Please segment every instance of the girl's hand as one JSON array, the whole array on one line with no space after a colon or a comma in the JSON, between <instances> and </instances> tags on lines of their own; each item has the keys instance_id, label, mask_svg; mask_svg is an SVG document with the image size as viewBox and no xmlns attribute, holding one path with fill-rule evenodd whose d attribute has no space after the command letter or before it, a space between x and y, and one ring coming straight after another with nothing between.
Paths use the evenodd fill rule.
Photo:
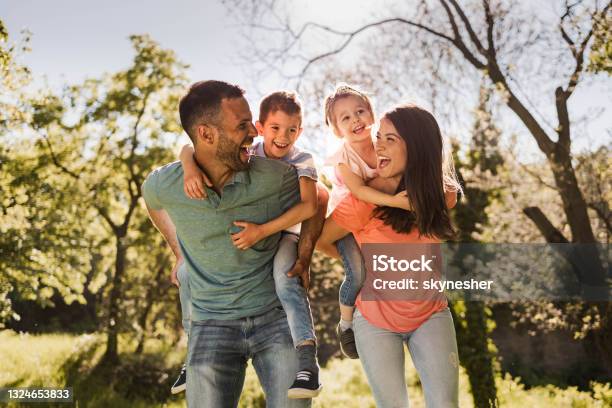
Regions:
<instances>
[{"instance_id":1,"label":"girl's hand","mask_svg":"<svg viewBox=\"0 0 612 408\"><path fill-rule=\"evenodd\" d=\"M184 189L185 193L189 198L196 199L203 199L207 198L206 189L205 191L204 184L212 188L212 184L206 175L199 169L189 169L185 168L184 173Z\"/></svg>"},{"instance_id":2,"label":"girl's hand","mask_svg":"<svg viewBox=\"0 0 612 408\"><path fill-rule=\"evenodd\" d=\"M403 190L393 196L391 204L392 207L399 208L409 211L413 211L413 209L408 198L406 190Z\"/></svg>"},{"instance_id":3,"label":"girl's hand","mask_svg":"<svg viewBox=\"0 0 612 408\"><path fill-rule=\"evenodd\" d=\"M249 248L265 237L263 229L260 225L247 222L239 221L235 221L234 225L244 228L239 232L232 235L233 244L239 249L244 250Z\"/></svg>"}]
</instances>

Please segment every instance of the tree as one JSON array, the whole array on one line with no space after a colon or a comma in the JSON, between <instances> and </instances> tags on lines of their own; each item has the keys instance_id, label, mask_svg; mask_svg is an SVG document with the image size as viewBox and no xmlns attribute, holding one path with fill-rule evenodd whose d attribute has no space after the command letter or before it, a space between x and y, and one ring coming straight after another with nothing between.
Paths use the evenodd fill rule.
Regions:
<instances>
[{"instance_id":1,"label":"tree","mask_svg":"<svg viewBox=\"0 0 612 408\"><path fill-rule=\"evenodd\" d=\"M253 3L237 0L227 4L239 10L244 19L249 21L249 38L264 45L254 53L265 59L262 65L275 70L300 86L320 63L339 55L363 38L368 38L367 53L375 55L369 69L379 69L375 75L385 78L383 72L386 68L388 77L395 77L393 92L406 85L397 78L410 78L419 70L426 71L434 96L442 87L445 97L465 85L465 79L485 79L496 89L497 101L509 110L533 139L546 159L552 173L570 235L563 234L539 208L526 207L523 212L538 228L546 239L557 242L596 243L587 203L577 178L572 151L572 122L568 102L585 77L586 57L594 38L608 38L598 33L609 31L610 2L589 1L565 2L557 6L557 21L542 18L536 13L525 12L525 4L486 0L461 3L454 0L416 1L406 6L396 4L378 12L381 16L352 29L339 29L312 21L295 25L277 2ZM612 313L609 302L601 302L596 306L602 319L602 326L593 332L599 351L612 371L612 345L604 340L612 336ZM576 271L584 285L606 290L605 274L597 253L589 253L595 266L583 271ZM541 103L536 107L529 95L535 95ZM259 41L264 34L268 42Z\"/></svg>"},{"instance_id":2,"label":"tree","mask_svg":"<svg viewBox=\"0 0 612 408\"><path fill-rule=\"evenodd\" d=\"M184 65L178 61L172 51L163 49L146 35L135 35L130 37L135 53L133 63L128 69L97 79L87 79L83 84L68 87L60 97L49 92L44 98L33 101L32 127L37 133L37 149L54 171L69 181L77 191L78 211L104 230L100 233L110 246L105 249L113 255L113 266L109 269L106 319L107 345L104 362L116 362L118 354L117 339L121 321L121 309L128 273L144 273L139 268L149 264L148 257L163 261L156 268L168 263L162 258L157 258L154 252L166 249L149 230L145 230L146 236L142 235L142 223L147 221L141 202L141 185L146 175L155 167L172 159L172 151L168 147L179 132L176 107L185 84ZM148 251L136 251L137 243L144 240L150 243Z\"/></svg>"},{"instance_id":3,"label":"tree","mask_svg":"<svg viewBox=\"0 0 612 408\"><path fill-rule=\"evenodd\" d=\"M482 86L479 105L475 112L475 121L470 145L466 160L461 160L456 153L455 160L458 175L464 188L464 196L457 204L453 212L453 217L458 229L457 242L462 243L479 242L477 236L489 222L486 209L496 195L495 189L478 186L480 180L490 175L495 176L504 161L498 149L500 131L494 124L489 107L491 90ZM497 404L497 395L494 372L495 362L493 352L494 346L488 336L491 324L488 317L492 311L482 302L467 299L455 303L453 307L460 359L467 372L475 406L486 408ZM454 151L458 152L460 146L455 146ZM463 266L459 265L463 271Z\"/></svg>"}]
</instances>

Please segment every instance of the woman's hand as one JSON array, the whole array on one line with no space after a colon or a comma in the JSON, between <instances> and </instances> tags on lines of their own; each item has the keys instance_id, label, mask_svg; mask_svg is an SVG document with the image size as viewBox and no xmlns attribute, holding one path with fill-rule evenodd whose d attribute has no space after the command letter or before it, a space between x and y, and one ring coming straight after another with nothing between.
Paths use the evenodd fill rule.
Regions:
<instances>
[{"instance_id":1,"label":"woman's hand","mask_svg":"<svg viewBox=\"0 0 612 408\"><path fill-rule=\"evenodd\" d=\"M244 228L239 232L232 235L233 244L239 249L244 250L249 248L258 242L262 239L266 237L265 232L261 225L240 221L235 221L234 225Z\"/></svg>"}]
</instances>

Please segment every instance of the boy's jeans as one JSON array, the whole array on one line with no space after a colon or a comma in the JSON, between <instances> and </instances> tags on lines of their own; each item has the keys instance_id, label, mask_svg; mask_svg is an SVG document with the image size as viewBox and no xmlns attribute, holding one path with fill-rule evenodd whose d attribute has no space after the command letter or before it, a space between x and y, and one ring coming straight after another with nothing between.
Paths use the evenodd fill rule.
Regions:
<instances>
[{"instance_id":1,"label":"boy's jeans","mask_svg":"<svg viewBox=\"0 0 612 408\"><path fill-rule=\"evenodd\" d=\"M287 315L287 319L295 348L306 340L316 340L314 331L313 320L307 294L300 282L298 277L288 277L287 272L294 266L297 256L297 246L299 237L292 233L287 233L283 232L276 255L274 259L273 271L276 293Z\"/></svg>"},{"instance_id":2,"label":"boy's jeans","mask_svg":"<svg viewBox=\"0 0 612 408\"><path fill-rule=\"evenodd\" d=\"M179 295L181 307L182 317L182 324L185 331L188 336L190 331L191 311L191 300L189 283L189 279L188 275L187 268L184 262L179 266L177 273L177 278L179 282Z\"/></svg>"},{"instance_id":3,"label":"boy's jeans","mask_svg":"<svg viewBox=\"0 0 612 408\"><path fill-rule=\"evenodd\" d=\"M351 233L336 242L336 246L342 259L345 272L345 277L340 287L339 294L339 298L340 304L347 306L354 306L357 296L361 289L364 283L366 270L362 254L358 245L352 233Z\"/></svg>"},{"instance_id":4,"label":"boy's jeans","mask_svg":"<svg viewBox=\"0 0 612 408\"><path fill-rule=\"evenodd\" d=\"M353 325L358 353L376 402L376 406L382 408L405 408L409 407L404 362L404 343L406 343L422 384L427 407L454 408L458 407L458 368L459 364L455 332L450 311L446 308L432 315L416 330L406 333L396 333L373 325L366 320L357 309L355 313Z\"/></svg>"},{"instance_id":5,"label":"boy's jeans","mask_svg":"<svg viewBox=\"0 0 612 408\"><path fill-rule=\"evenodd\" d=\"M189 408L200 407L204 408L215 407L237 407L243 386L247 361L251 359L266 397L266 406L270 408L293 407L308 407L312 404L310 399L294 400L287 399L287 391L293 381L298 364L297 353L293 345L285 313L278 307L261 315L233 320L216 320L192 321L189 339L189 347L187 369L187 400Z\"/></svg>"}]
</instances>

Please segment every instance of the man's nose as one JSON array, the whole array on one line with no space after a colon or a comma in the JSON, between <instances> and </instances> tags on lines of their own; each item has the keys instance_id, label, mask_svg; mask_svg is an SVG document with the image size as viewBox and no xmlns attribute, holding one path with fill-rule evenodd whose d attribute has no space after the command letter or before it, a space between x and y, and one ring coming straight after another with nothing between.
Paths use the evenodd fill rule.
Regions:
<instances>
[{"instance_id":1,"label":"man's nose","mask_svg":"<svg viewBox=\"0 0 612 408\"><path fill-rule=\"evenodd\" d=\"M253 123L250 123L249 130L249 131L248 135L252 137L256 137L258 134L257 130Z\"/></svg>"}]
</instances>

